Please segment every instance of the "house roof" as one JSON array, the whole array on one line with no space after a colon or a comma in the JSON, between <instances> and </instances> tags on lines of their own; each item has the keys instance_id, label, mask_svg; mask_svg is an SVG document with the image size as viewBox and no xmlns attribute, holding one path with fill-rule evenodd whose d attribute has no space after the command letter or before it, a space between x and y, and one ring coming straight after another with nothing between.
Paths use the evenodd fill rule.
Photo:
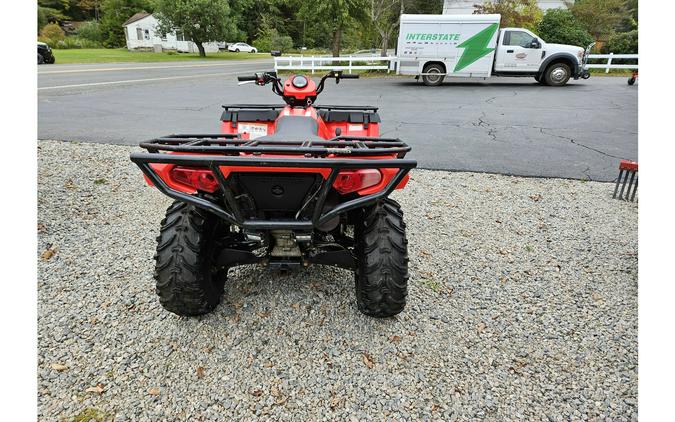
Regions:
<instances>
[{"instance_id":1,"label":"house roof","mask_svg":"<svg viewBox=\"0 0 675 422\"><path fill-rule=\"evenodd\" d=\"M123 26L126 26L132 23L140 20L152 14L145 12L138 12L132 16L126 21L123 24Z\"/></svg>"}]
</instances>

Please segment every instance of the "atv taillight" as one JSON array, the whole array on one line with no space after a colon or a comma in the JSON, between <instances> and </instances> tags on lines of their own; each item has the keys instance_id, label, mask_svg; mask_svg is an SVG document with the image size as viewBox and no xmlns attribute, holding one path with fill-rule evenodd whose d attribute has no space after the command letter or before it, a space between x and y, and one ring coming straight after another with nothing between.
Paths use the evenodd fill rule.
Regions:
<instances>
[{"instance_id":1,"label":"atv taillight","mask_svg":"<svg viewBox=\"0 0 675 422\"><path fill-rule=\"evenodd\" d=\"M171 169L170 176L175 182L195 188L195 189L212 193L218 190L219 186L215 177L211 171L206 169L192 168L178 166Z\"/></svg>"},{"instance_id":2,"label":"atv taillight","mask_svg":"<svg viewBox=\"0 0 675 422\"><path fill-rule=\"evenodd\" d=\"M382 175L379 170L373 169L364 169L360 170L344 170L339 173L333 186L339 193L344 194L355 192L366 188L374 186L381 182L382 178Z\"/></svg>"}]
</instances>

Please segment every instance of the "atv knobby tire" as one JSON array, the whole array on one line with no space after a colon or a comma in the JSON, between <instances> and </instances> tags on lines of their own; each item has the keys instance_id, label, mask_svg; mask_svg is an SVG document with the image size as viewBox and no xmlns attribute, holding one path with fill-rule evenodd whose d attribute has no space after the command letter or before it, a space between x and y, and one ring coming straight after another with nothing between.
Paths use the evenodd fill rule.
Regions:
<instances>
[{"instance_id":1,"label":"atv knobby tire","mask_svg":"<svg viewBox=\"0 0 675 422\"><path fill-rule=\"evenodd\" d=\"M160 234L157 238L157 251L155 255L156 264L154 276L156 281L156 290L161 304L166 310L182 316L192 316L206 314L214 309L220 301L223 291L227 270L217 273L213 272L214 242L216 235L217 217L201 209L176 200L168 209L161 223Z\"/></svg>"},{"instance_id":2,"label":"atv knobby tire","mask_svg":"<svg viewBox=\"0 0 675 422\"><path fill-rule=\"evenodd\" d=\"M357 305L360 311L366 315L381 318L393 316L401 312L406 304L408 273L408 264L407 243L403 213L398 203L390 199L386 199L365 210L363 217L355 226L355 252L357 263L355 275Z\"/></svg>"}]
</instances>

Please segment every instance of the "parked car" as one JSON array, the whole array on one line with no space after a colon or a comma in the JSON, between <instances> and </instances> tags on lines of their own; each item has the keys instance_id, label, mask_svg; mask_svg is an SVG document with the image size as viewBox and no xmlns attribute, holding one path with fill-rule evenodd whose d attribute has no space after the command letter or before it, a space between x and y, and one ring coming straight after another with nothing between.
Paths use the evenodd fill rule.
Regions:
<instances>
[{"instance_id":1,"label":"parked car","mask_svg":"<svg viewBox=\"0 0 675 422\"><path fill-rule=\"evenodd\" d=\"M37 56L38 64L51 64L55 63L55 58L50 47L46 43L38 42L37 45Z\"/></svg>"},{"instance_id":2,"label":"parked car","mask_svg":"<svg viewBox=\"0 0 675 422\"><path fill-rule=\"evenodd\" d=\"M233 52L242 52L257 53L257 49L245 43L241 42L237 43L231 44L228 47L228 51Z\"/></svg>"}]
</instances>

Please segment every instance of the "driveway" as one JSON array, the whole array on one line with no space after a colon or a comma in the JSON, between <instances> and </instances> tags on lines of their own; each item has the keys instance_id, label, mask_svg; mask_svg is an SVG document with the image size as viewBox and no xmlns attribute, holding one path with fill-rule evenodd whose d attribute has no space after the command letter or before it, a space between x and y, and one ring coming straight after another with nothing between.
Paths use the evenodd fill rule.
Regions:
<instances>
[{"instance_id":1,"label":"driveway","mask_svg":"<svg viewBox=\"0 0 675 422\"><path fill-rule=\"evenodd\" d=\"M566 88L543 87L530 78L496 78L489 80L450 80L440 87L426 87L406 77L369 77L358 80L345 80L339 86L329 83L317 103L336 104L375 105L381 107L382 134L401 138L413 146L412 156L418 160L422 168L510 174L528 176L573 178L606 181L615 180L619 159L637 159L637 86L629 87L623 77L593 77L586 81L572 81ZM273 68L272 60L250 61L76 65L60 65L40 67L38 75L39 112L39 138L122 144L136 144L142 140L169 133L188 132L218 132L222 103L280 103L269 89L250 85L238 86L235 76Z\"/></svg>"}]
</instances>

